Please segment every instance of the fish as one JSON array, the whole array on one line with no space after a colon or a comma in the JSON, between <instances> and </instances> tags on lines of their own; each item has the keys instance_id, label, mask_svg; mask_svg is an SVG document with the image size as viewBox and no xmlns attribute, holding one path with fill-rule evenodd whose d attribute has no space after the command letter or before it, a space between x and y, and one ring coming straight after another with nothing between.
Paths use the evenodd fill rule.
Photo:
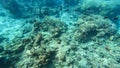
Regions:
<instances>
[{"instance_id":1,"label":"fish","mask_svg":"<svg viewBox=\"0 0 120 68\"><path fill-rule=\"evenodd\" d=\"M113 21L119 20L119 17L117 16L110 18L108 16L104 16L104 19L108 19L115 20Z\"/></svg>"}]
</instances>

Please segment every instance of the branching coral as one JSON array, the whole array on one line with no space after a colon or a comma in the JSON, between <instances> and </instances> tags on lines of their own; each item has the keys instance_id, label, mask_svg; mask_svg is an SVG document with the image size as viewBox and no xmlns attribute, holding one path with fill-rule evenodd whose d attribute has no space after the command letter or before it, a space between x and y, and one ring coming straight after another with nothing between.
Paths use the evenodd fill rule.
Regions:
<instances>
[{"instance_id":1,"label":"branching coral","mask_svg":"<svg viewBox=\"0 0 120 68\"><path fill-rule=\"evenodd\" d=\"M37 31L36 32L40 31L47 32L47 31L51 33L53 37L59 37L62 33L66 32L67 28L67 25L59 19L54 17L44 17L46 18L42 21L44 22L36 22L34 23L34 27L33 31ZM49 26L49 27L48 28L48 26Z\"/></svg>"},{"instance_id":2,"label":"branching coral","mask_svg":"<svg viewBox=\"0 0 120 68\"><path fill-rule=\"evenodd\" d=\"M116 25L113 23L111 23L113 22L108 19L104 19L102 16L98 15L84 16L84 15L79 19L78 23L79 25L76 31L78 31L75 33L78 33L76 37L80 40L82 41L89 40L91 39L89 38L96 37L104 37L108 38L116 33L117 29L116 30Z\"/></svg>"}]
</instances>

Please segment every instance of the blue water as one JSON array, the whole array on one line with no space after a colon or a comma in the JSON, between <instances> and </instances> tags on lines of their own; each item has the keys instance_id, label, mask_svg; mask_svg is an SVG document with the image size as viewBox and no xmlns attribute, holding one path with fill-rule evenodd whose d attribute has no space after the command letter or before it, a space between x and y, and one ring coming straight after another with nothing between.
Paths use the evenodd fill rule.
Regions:
<instances>
[{"instance_id":1,"label":"blue water","mask_svg":"<svg viewBox=\"0 0 120 68\"><path fill-rule=\"evenodd\" d=\"M0 0L0 68L120 68L120 0L67 0Z\"/></svg>"}]
</instances>

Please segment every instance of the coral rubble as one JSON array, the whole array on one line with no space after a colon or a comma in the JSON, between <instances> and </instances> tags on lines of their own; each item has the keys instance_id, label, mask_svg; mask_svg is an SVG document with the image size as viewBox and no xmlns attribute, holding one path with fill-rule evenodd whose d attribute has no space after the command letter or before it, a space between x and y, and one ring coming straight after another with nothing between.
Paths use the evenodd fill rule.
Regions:
<instances>
[{"instance_id":1,"label":"coral rubble","mask_svg":"<svg viewBox=\"0 0 120 68\"><path fill-rule=\"evenodd\" d=\"M1 5L0 8L4 9L5 11L0 12L0 63L0 68L120 68L120 34L119 30L120 28L119 24L120 24L119 18L120 12L119 13L120 7L120 2L116 0L99 0L101 1L95 0L25 0L27 1L21 0L9 0L1 1L3 0L0 1ZM9 2L5 4L5 1Z\"/></svg>"}]
</instances>

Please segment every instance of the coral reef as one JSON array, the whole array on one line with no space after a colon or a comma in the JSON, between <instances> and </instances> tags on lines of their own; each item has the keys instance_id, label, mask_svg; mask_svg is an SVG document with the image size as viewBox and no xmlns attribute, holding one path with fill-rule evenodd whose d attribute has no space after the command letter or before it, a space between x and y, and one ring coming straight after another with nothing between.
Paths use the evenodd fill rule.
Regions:
<instances>
[{"instance_id":1,"label":"coral reef","mask_svg":"<svg viewBox=\"0 0 120 68\"><path fill-rule=\"evenodd\" d=\"M103 19L105 18L99 15L92 15L88 16L84 15L82 16L81 17L78 21L77 23L76 23L78 28L76 28L75 33L76 36L77 34L76 38L77 38L82 41L83 41L83 42L94 38L95 40L97 36L98 39L99 38L103 37L104 39L109 38L114 35L115 35L115 34L117 31L117 26L113 23L112 22L112 21L108 19Z\"/></svg>"},{"instance_id":2,"label":"coral reef","mask_svg":"<svg viewBox=\"0 0 120 68\"><path fill-rule=\"evenodd\" d=\"M27 1L21 0L6 0L2 1L2 0L0 2L3 10L2 12L0 10L0 64L0 68L120 68L120 31L119 33L120 26L119 17L120 1L116 0L99 0L101 1L95 0L25 0ZM4 10L8 10L14 17L10 16L8 12L4 11ZM9 2L5 4L5 1ZM14 8L12 7L15 6Z\"/></svg>"},{"instance_id":3,"label":"coral reef","mask_svg":"<svg viewBox=\"0 0 120 68\"><path fill-rule=\"evenodd\" d=\"M59 19L58 18L50 17L49 18L48 16L44 18L43 22L39 22L39 21L34 22L33 27L34 25L33 31L40 32L38 31L45 32L50 32L48 33L52 34L53 37L58 37L63 33L67 31L67 25ZM48 28L48 26L49 26L49 27Z\"/></svg>"}]
</instances>

